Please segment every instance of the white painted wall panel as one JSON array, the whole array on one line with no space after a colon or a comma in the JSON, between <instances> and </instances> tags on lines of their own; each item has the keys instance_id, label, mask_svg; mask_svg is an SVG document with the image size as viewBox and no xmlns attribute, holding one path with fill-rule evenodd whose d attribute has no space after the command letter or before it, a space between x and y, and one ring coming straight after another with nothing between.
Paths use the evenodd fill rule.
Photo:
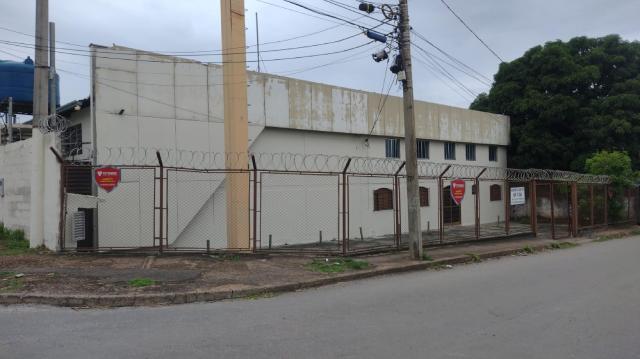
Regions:
<instances>
[{"instance_id":1,"label":"white painted wall panel","mask_svg":"<svg viewBox=\"0 0 640 359\"><path fill-rule=\"evenodd\" d=\"M137 63L138 67L137 73L138 77L138 97L139 115L144 116L160 118L176 118L174 83L174 68L175 66L173 62L160 62L167 59L161 57L139 54Z\"/></svg>"},{"instance_id":2,"label":"white painted wall panel","mask_svg":"<svg viewBox=\"0 0 640 359\"><path fill-rule=\"evenodd\" d=\"M177 62L175 65L175 87L176 109L176 118L184 120L208 121L208 107L207 68L204 64L189 62Z\"/></svg>"}]
</instances>

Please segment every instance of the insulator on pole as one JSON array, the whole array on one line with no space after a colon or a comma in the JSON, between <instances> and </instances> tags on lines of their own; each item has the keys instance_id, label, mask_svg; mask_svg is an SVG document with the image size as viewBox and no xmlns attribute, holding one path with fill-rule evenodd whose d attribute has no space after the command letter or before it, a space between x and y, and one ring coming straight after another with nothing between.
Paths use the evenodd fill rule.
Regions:
<instances>
[{"instance_id":1,"label":"insulator on pole","mask_svg":"<svg viewBox=\"0 0 640 359\"><path fill-rule=\"evenodd\" d=\"M388 42L387 41L387 36L378 32L371 30L367 30L366 32L366 36L371 39L377 41L384 43Z\"/></svg>"},{"instance_id":2,"label":"insulator on pole","mask_svg":"<svg viewBox=\"0 0 640 359\"><path fill-rule=\"evenodd\" d=\"M364 11L368 13L372 13L375 9L375 6L371 4L367 3L360 3L359 6L359 10Z\"/></svg>"}]
</instances>

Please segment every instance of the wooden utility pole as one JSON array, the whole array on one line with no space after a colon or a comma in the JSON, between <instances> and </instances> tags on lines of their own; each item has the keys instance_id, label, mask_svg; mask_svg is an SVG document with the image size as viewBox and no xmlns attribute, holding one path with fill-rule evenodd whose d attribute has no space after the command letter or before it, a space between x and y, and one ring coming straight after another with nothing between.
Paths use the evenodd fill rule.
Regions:
<instances>
[{"instance_id":1,"label":"wooden utility pole","mask_svg":"<svg viewBox=\"0 0 640 359\"><path fill-rule=\"evenodd\" d=\"M48 47L48 0L36 0L35 58L33 98L32 162L31 169L30 232L30 245L34 247L44 244L44 140L40 128L48 116L48 88L49 84Z\"/></svg>"},{"instance_id":2,"label":"wooden utility pole","mask_svg":"<svg viewBox=\"0 0 640 359\"><path fill-rule=\"evenodd\" d=\"M409 238L409 248L411 259L421 260L423 255L420 211L419 200L419 188L417 168L417 156L415 126L414 98L413 94L410 33L409 16L408 5L407 0L400 0L399 6L400 12L400 50L405 78L402 82L403 88L404 121L405 141L406 171Z\"/></svg>"},{"instance_id":3,"label":"wooden utility pole","mask_svg":"<svg viewBox=\"0 0 640 359\"><path fill-rule=\"evenodd\" d=\"M246 56L245 21L244 0L221 0L221 12L223 60L224 120L224 138L227 169L248 169L248 118ZM249 173L244 171L239 173L227 173L226 177L227 223L227 246L231 249L250 249L250 237L249 205L247 200L249 196Z\"/></svg>"}]
</instances>

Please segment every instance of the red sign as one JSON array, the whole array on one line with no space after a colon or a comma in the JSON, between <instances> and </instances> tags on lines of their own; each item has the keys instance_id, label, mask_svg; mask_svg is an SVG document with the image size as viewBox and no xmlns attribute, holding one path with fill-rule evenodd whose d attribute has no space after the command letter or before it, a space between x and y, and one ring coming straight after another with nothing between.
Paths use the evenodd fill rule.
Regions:
<instances>
[{"instance_id":1,"label":"red sign","mask_svg":"<svg viewBox=\"0 0 640 359\"><path fill-rule=\"evenodd\" d=\"M112 191L118 184L120 180L120 169L112 167L104 167L102 168L97 168L95 171L95 180L98 186L108 192Z\"/></svg>"},{"instance_id":2,"label":"red sign","mask_svg":"<svg viewBox=\"0 0 640 359\"><path fill-rule=\"evenodd\" d=\"M451 197L455 203L456 205L460 205L464 197L465 193L465 189L466 185L465 181L460 179L456 179L456 180L451 181L450 189Z\"/></svg>"}]
</instances>

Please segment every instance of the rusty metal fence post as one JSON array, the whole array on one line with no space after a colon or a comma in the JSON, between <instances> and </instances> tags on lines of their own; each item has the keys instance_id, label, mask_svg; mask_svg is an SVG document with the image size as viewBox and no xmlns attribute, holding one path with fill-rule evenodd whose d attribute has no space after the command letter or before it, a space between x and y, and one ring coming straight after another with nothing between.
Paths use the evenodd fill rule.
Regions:
<instances>
[{"instance_id":1,"label":"rusty metal fence post","mask_svg":"<svg viewBox=\"0 0 640 359\"><path fill-rule=\"evenodd\" d=\"M348 248L348 243L347 220L347 193L348 189L347 184L347 172L349 167L351 163L351 158L349 158L346 163L342 173L343 182L342 205L343 203L342 220L343 225L342 228L343 235L342 242L342 254L346 255Z\"/></svg>"},{"instance_id":2,"label":"rusty metal fence post","mask_svg":"<svg viewBox=\"0 0 640 359\"><path fill-rule=\"evenodd\" d=\"M533 234L537 237L538 232L537 223L537 185L536 180L531 180L530 183L530 220L531 230Z\"/></svg>"},{"instance_id":3,"label":"rusty metal fence post","mask_svg":"<svg viewBox=\"0 0 640 359\"><path fill-rule=\"evenodd\" d=\"M252 219L253 223L252 224L253 247L252 252L256 253L257 249L257 193L258 185L257 187L258 177L258 170L255 157L252 153L251 160L253 168L252 170L253 178L253 198Z\"/></svg>"},{"instance_id":4,"label":"rusty metal fence post","mask_svg":"<svg viewBox=\"0 0 640 359\"><path fill-rule=\"evenodd\" d=\"M578 215L579 211L578 204L578 198L577 183L575 182L570 183L571 189L571 206L570 208L571 214L570 218L571 222L571 235L576 238L578 234Z\"/></svg>"},{"instance_id":5,"label":"rusty metal fence post","mask_svg":"<svg viewBox=\"0 0 640 359\"><path fill-rule=\"evenodd\" d=\"M480 183L479 178L486 172L487 168L485 168L474 178L475 194L475 198L474 196L475 202L475 237L477 241L480 237L480 221L481 223L480 214Z\"/></svg>"},{"instance_id":6,"label":"rusty metal fence post","mask_svg":"<svg viewBox=\"0 0 640 359\"><path fill-rule=\"evenodd\" d=\"M439 241L442 245L444 238L444 227L443 204L443 200L442 196L443 188L443 176L448 172L452 165L448 165L443 172L439 175L438 180L438 201L439 223Z\"/></svg>"},{"instance_id":7,"label":"rusty metal fence post","mask_svg":"<svg viewBox=\"0 0 640 359\"><path fill-rule=\"evenodd\" d=\"M609 203L608 204L609 198L609 188L608 184L605 184L604 187L604 224L605 228L607 228L609 224L609 218L608 220L609 212L609 207L608 209Z\"/></svg>"},{"instance_id":8,"label":"rusty metal fence post","mask_svg":"<svg viewBox=\"0 0 640 359\"><path fill-rule=\"evenodd\" d=\"M399 251L401 240L401 219L400 196L400 187L399 174L406 164L405 160L399 167L394 174L394 198L395 202L394 209L394 215L395 221L394 232L396 247Z\"/></svg>"},{"instance_id":9,"label":"rusty metal fence post","mask_svg":"<svg viewBox=\"0 0 640 359\"><path fill-rule=\"evenodd\" d=\"M159 165L160 172L159 177L160 184L159 189L159 204L158 208L159 216L159 235L158 237L159 241L159 245L158 249L160 254L163 254L164 227L164 168L163 161L159 151L156 151L156 154Z\"/></svg>"},{"instance_id":10,"label":"rusty metal fence post","mask_svg":"<svg viewBox=\"0 0 640 359\"><path fill-rule=\"evenodd\" d=\"M505 187L504 195L505 219L505 234L508 236L510 232L510 197L510 184L508 180L505 180L504 185L504 189Z\"/></svg>"}]
</instances>

